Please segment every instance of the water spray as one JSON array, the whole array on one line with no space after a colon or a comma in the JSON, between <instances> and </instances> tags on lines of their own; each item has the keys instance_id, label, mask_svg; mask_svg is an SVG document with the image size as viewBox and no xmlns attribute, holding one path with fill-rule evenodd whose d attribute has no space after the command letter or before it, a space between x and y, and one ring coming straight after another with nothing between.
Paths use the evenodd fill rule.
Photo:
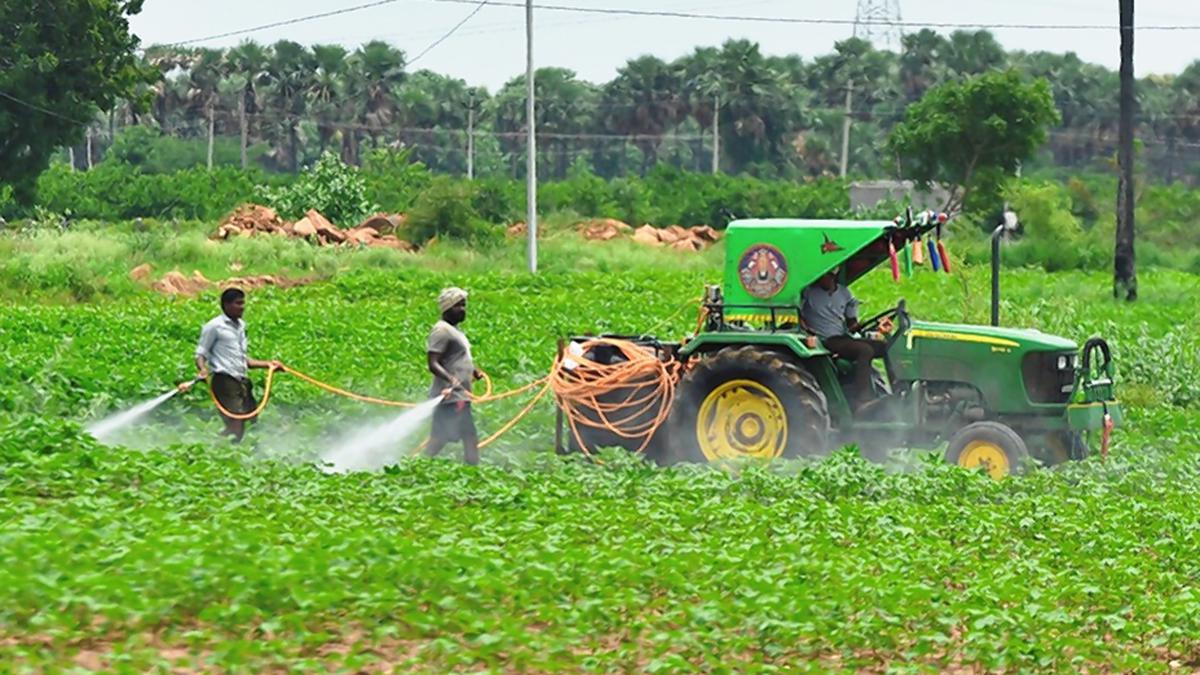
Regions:
<instances>
[{"instance_id":1,"label":"water spray","mask_svg":"<svg viewBox=\"0 0 1200 675\"><path fill-rule=\"evenodd\" d=\"M126 410L113 414L87 426L86 431L100 442L108 442L119 432L139 421L146 415L179 393L186 390L202 379L196 378L192 381L183 383L156 397L138 404Z\"/></svg>"},{"instance_id":2,"label":"water spray","mask_svg":"<svg viewBox=\"0 0 1200 675\"><path fill-rule=\"evenodd\" d=\"M388 421L358 430L337 441L331 450L321 455L318 465L324 473L342 473L354 471L375 471L396 462L401 444L416 433L422 424L430 418L444 397L438 396L418 405Z\"/></svg>"}]
</instances>

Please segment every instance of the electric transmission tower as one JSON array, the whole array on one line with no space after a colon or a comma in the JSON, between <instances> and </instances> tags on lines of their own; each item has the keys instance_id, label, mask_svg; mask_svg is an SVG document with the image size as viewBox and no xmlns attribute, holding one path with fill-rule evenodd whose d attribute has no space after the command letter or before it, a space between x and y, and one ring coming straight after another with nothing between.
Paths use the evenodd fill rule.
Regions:
<instances>
[{"instance_id":1,"label":"electric transmission tower","mask_svg":"<svg viewBox=\"0 0 1200 675\"><path fill-rule=\"evenodd\" d=\"M878 49L890 48L898 50L901 46L902 29L900 25L901 15L899 0L858 0L855 21L853 29L853 35L871 42Z\"/></svg>"},{"instance_id":2,"label":"electric transmission tower","mask_svg":"<svg viewBox=\"0 0 1200 675\"><path fill-rule=\"evenodd\" d=\"M868 41L877 49L892 49L898 51L902 48L901 12L898 0L858 0L855 20L853 28L853 36ZM839 173L843 178L847 174L850 150L849 146L852 121L854 81L852 77L847 83L846 88Z\"/></svg>"}]
</instances>

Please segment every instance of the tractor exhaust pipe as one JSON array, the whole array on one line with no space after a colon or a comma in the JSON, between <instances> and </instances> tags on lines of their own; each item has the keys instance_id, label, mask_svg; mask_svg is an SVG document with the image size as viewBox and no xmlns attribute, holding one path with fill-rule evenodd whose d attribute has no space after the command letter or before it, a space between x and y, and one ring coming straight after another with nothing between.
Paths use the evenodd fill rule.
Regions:
<instances>
[{"instance_id":1,"label":"tractor exhaust pipe","mask_svg":"<svg viewBox=\"0 0 1200 675\"><path fill-rule=\"evenodd\" d=\"M1007 202L1004 205L1000 222L991 235L992 245L992 257L991 325L997 327L999 326L1000 278L1000 264L1001 238L1006 231L1015 231L1019 225L1019 220L1017 214L1011 210Z\"/></svg>"}]
</instances>

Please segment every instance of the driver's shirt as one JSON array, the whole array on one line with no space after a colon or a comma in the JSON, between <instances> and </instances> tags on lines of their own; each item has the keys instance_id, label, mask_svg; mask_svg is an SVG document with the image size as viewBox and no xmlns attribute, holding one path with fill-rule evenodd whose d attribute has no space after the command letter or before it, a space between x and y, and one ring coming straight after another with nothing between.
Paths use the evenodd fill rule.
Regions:
<instances>
[{"instance_id":1,"label":"driver's shirt","mask_svg":"<svg viewBox=\"0 0 1200 675\"><path fill-rule=\"evenodd\" d=\"M847 320L857 320L859 304L847 288L839 284L831 291L827 291L814 283L801 292L801 314L808 327L821 339L847 335Z\"/></svg>"}]
</instances>

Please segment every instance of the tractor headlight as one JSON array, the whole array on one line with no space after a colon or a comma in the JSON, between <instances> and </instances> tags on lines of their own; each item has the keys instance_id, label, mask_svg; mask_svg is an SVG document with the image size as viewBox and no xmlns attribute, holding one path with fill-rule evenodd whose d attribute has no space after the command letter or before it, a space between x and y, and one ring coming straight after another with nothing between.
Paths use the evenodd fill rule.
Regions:
<instances>
[{"instance_id":1,"label":"tractor headlight","mask_svg":"<svg viewBox=\"0 0 1200 675\"><path fill-rule=\"evenodd\" d=\"M1069 365L1069 361L1068 357L1064 355L1060 355L1057 360L1057 366L1058 370L1066 370Z\"/></svg>"}]
</instances>

